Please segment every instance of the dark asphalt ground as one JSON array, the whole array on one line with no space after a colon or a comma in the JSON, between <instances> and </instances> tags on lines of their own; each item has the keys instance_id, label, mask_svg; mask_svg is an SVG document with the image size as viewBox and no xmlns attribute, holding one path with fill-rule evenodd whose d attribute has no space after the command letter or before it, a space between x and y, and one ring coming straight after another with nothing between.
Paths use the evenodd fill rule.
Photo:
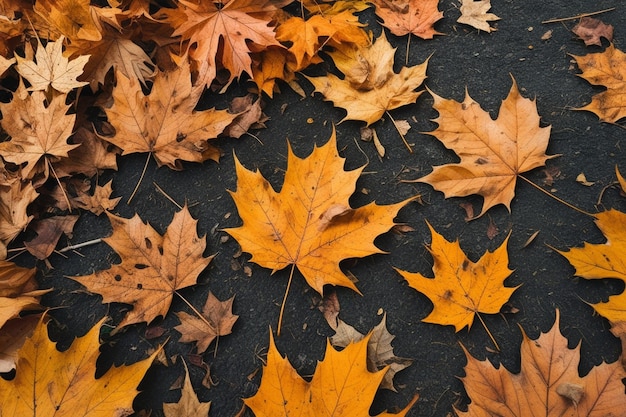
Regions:
<instances>
[{"instance_id":1,"label":"dark asphalt ground","mask_svg":"<svg viewBox=\"0 0 626 417\"><path fill-rule=\"evenodd\" d=\"M416 103L391 112L396 119L408 119L412 127L406 137L416 151L410 155L387 117L374 125L388 154L380 160L373 145L359 141L360 122L344 122L336 126L339 150L350 170L370 161L356 188L369 190L369 195L357 192L351 201L355 207L373 201L386 205L420 193L424 205L413 202L401 211L398 220L416 229L404 235L388 233L375 240L378 246L389 253L343 263L344 269L357 276L363 296L337 287L342 319L365 333L380 321L379 309L385 311L396 355L414 359L414 364L396 376L397 393L380 391L370 412L374 416L386 408L403 407L417 391L421 397L408 416L446 416L455 404L462 409L468 405L460 379L465 361L461 343L478 359L488 358L512 371L519 371L520 325L532 339L551 328L557 307L561 313L561 329L572 347L581 342L581 374L603 361L617 361L620 351L619 341L610 334L608 321L595 314L587 302L598 302L624 290L624 284L614 280L587 281L573 276L573 267L550 247L562 249L604 240L590 217L577 213L524 183L518 183L511 214L501 205L468 224L459 203L470 202L478 209L482 199L475 197L446 199L426 184L402 183L429 173L432 166L457 161L456 156L426 132L434 130L432 98L425 92ZM599 205L597 201L603 188L614 181L616 164L626 173L625 129L600 122L594 114L572 110L589 102L593 94L603 91L576 76L579 71L570 56L601 51L600 47L587 47L570 32L576 21L542 24L542 20L617 7L597 17L615 26L615 47L626 50L626 9L619 1L538 1L495 0L491 11L501 17L491 35L456 23L459 13L457 1L441 0L439 5L445 16L435 27L444 34L432 40L411 39L409 65L421 63L431 55L425 85L442 97L463 100L465 88L494 118L515 77L524 97L535 98L543 124L553 126L547 154L562 154L547 163L547 170L558 173L550 189L556 195L591 213L613 207L626 212L626 198L620 197L616 188L608 189ZM243 404L241 398L253 395L258 387L270 326L275 328L289 273L287 269L270 276L270 271L246 262L249 254L238 259L253 269L251 278L231 266L239 245L219 229L241 225L235 206L227 191L236 189L233 152L249 170L257 168L278 189L286 168L287 139L298 156L307 156L315 144L323 144L345 113L317 95L302 99L283 84L282 93L264 101L268 127L238 139L220 139L216 142L224 154L220 163L185 164L185 171L176 172L151 164L133 203L125 204L142 170L145 154L119 158L119 171L101 178L102 183L113 177L114 194L123 198L115 213L128 218L136 213L163 233L177 208L155 189L154 182L179 203L188 202L192 215L199 219L199 235L207 234L208 252L217 256L201 275L197 286L180 292L197 307L203 304L209 290L222 300L235 295L234 312L240 316L231 335L220 338L216 356L211 347L203 357L210 366L214 387L207 389L201 386L202 368L190 366L193 385L202 401L212 401L211 416L234 416ZM391 267L430 274L433 261L423 245L431 240L425 220L449 240L459 239L464 250L473 260L500 245L510 231L510 268L516 270L506 282L508 286L521 285L508 304L518 312L483 317L501 348L498 354L480 323L456 333L452 327L421 323L433 306L427 298L410 288ZM100 296L87 294L80 285L64 276L85 275L117 261L117 255L104 243L62 256L54 255L49 259L54 268L39 279L42 287L55 287L42 303L66 306L52 311L51 335L65 347L107 313L119 322L125 307L121 305L102 306ZM325 348L326 338L333 333L315 306L316 295L299 275L294 281L288 298L283 331L276 344L302 376L311 375ZM135 325L108 340L98 367L134 361L163 342L168 356L193 354L193 345L178 343L176 311L188 310L183 301L175 298L169 315L156 324L169 330L161 337L149 340L145 337L146 325ZM151 409L153 416L162 416L162 402L175 402L179 394L169 388L184 371L180 363L171 366L155 365L145 379L135 403L136 409ZM109 235L108 219L84 213L76 225L73 242L80 242ZM226 108L228 98L245 94L246 84L232 87L225 97L206 93L202 106ZM406 38L387 37L398 48L396 62L405 60ZM361 15L378 36L381 29L371 9ZM546 175L541 168L524 175L541 186ZM574 180L582 172L594 185L587 188ZM492 240L486 234L491 221L499 231ZM301 86L310 94L313 87L302 77ZM524 243L538 230L537 238L525 248ZM549 40L540 40L546 31L553 30ZM313 75L323 72L323 67L306 72Z\"/></svg>"}]
</instances>

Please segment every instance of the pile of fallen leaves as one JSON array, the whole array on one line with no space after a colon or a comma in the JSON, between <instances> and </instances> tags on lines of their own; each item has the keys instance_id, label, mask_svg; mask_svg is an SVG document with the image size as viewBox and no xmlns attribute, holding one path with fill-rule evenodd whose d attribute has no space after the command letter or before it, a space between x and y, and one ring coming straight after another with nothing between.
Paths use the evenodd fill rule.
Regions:
<instances>
[{"instance_id":1,"label":"pile of fallen leaves","mask_svg":"<svg viewBox=\"0 0 626 417\"><path fill-rule=\"evenodd\" d=\"M0 369L7 377L0 380L0 415L129 415L138 385L154 360L168 361L166 344L136 363L113 367L96 378L100 328L106 322L112 338L125 327L167 316L174 297L182 298L191 312L177 311L179 338L166 343L194 343L197 356L205 353L213 342L231 333L239 317L233 313L233 298L221 301L210 292L203 306L193 306L179 291L194 286L214 257L206 255L208 242L184 204L162 234L142 219L140 213L129 219L114 215L118 201L112 181L102 184L99 176L117 169L118 159L137 152L169 170L183 170L189 164L220 160L216 138L238 138L268 122L261 105L287 87L304 96L304 84L346 112L345 119L365 122L363 134L373 141L381 158L386 153L374 129L381 118L389 117L409 152L414 150L405 137L410 127L407 121L394 119L390 111L417 102L428 70L428 60L415 66L402 65L384 31L376 38L358 14L371 7L388 32L398 37L431 39L440 34L433 25L444 16L436 0L314 1L268 0L192 1L106 0L17 0L0 3L0 71L2 84L0 158ZM300 376L277 349L272 333L258 392L242 401L257 416L301 415L320 416L367 415L378 388L395 390L393 376L411 364L411 359L395 356L385 319L366 336L338 318L339 302L327 285L347 287L359 293L355 279L339 267L343 260L385 253L373 241L382 234L407 227L394 221L399 211L419 196L384 206L373 202L355 209L349 202L365 166L346 172L333 129L330 139L303 159L289 149L284 179L279 191L258 171L247 170L235 156L236 191L230 192L243 225L226 229L257 266L273 270L291 269L277 324L269 323L279 337L291 281L302 277L321 298L320 310L335 333L311 379ZM510 209L518 179L558 155L546 155L551 127L541 125L535 102L521 95L515 80L495 120L468 93L462 103L428 92L434 99L437 128L429 133L458 155L461 161L437 167L416 181L429 184L449 197L481 195L484 201L478 215L468 208L468 221L481 216L498 204ZM521 372L514 374L468 356L463 381L471 401L467 411L454 410L459 415L616 415L626 407L621 363L601 364L583 378L578 374L579 348L569 349L559 330L558 312L554 328L534 342L525 335L521 349ZM110 268L71 278L102 298L102 303L123 303L131 307L119 322L105 319L61 353L47 335L48 309L61 306L39 304L42 295L53 290L37 278L51 267L48 257L82 247L65 244L80 216L107 216L113 232L102 239L120 258ZM430 225L434 278L397 269L410 287L428 296L434 307L423 322L454 326L457 332L479 319L489 334L481 315L499 313L517 287L504 286L510 274L507 241L473 263L457 242L449 242ZM626 214L611 210L591 214L608 241L560 252L576 268L576 275L587 279L616 278L626 282ZM626 57L612 43L602 52L574 57L584 79L607 88L584 107L606 122L616 123L626 117ZM489 33L497 29L489 0L462 0L458 22ZM208 415L210 404L197 401L186 367L180 402L162 405L165 416ZM594 306L626 346L626 291ZM586 43L602 45L600 38L612 39L613 29L586 16L574 30ZM233 98L226 109L200 107L235 86L247 88L250 94ZM333 72L316 76L301 73L322 62L332 63ZM23 267L30 261L13 262L13 254L25 252L36 261L36 268ZM411 399L396 416L406 415L419 397L409 392ZM626 182L616 168L617 186L626 192Z\"/></svg>"}]
</instances>

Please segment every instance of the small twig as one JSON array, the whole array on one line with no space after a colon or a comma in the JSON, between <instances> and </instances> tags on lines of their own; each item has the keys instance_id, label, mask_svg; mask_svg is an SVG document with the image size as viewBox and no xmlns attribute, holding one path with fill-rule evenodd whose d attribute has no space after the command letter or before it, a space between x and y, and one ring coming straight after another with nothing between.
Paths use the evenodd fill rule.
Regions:
<instances>
[{"instance_id":1,"label":"small twig","mask_svg":"<svg viewBox=\"0 0 626 417\"><path fill-rule=\"evenodd\" d=\"M486 324L483 319L479 312L476 312L476 317L477 315L479 319L487 333L494 345L497 351L500 352L501 349L500 348L494 337L486 325Z\"/></svg>"},{"instance_id":2,"label":"small twig","mask_svg":"<svg viewBox=\"0 0 626 417\"><path fill-rule=\"evenodd\" d=\"M170 196L155 182L153 182L153 184L157 190L171 202L181 210L184 208L178 203Z\"/></svg>"},{"instance_id":3,"label":"small twig","mask_svg":"<svg viewBox=\"0 0 626 417\"><path fill-rule=\"evenodd\" d=\"M562 199L547 191L541 187L518 173L517 177L525 181L540 191L564 205L580 213L591 217L596 218L594 214L586 211L577 207L570 203Z\"/></svg>"},{"instance_id":4,"label":"small twig","mask_svg":"<svg viewBox=\"0 0 626 417\"><path fill-rule=\"evenodd\" d=\"M280 335L282 324L284 311L288 294L289 292L293 277L295 268L295 264L294 262L291 266L291 268L290 275L281 306L279 315L279 319L277 327L277 337L281 336Z\"/></svg>"},{"instance_id":5,"label":"small twig","mask_svg":"<svg viewBox=\"0 0 626 417\"><path fill-rule=\"evenodd\" d=\"M587 13L581 13L581 14L569 17L562 18L558 18L547 20L541 22L542 24L551 23L561 22L565 21L574 20L581 18L595 15L615 10L616 6L611 8L605 9L598 11Z\"/></svg>"},{"instance_id":6,"label":"small twig","mask_svg":"<svg viewBox=\"0 0 626 417\"><path fill-rule=\"evenodd\" d=\"M145 163L140 177L132 193L127 202L127 204L131 204L130 203L134 197L144 177L147 170L148 165L152 155L152 153L148 153L148 156Z\"/></svg>"},{"instance_id":7,"label":"small twig","mask_svg":"<svg viewBox=\"0 0 626 417\"><path fill-rule=\"evenodd\" d=\"M72 208L68 195L67 195L65 190L61 183L59 178L56 173L52 164L49 160L48 158L45 158L46 162L48 165L57 183L60 188L69 210L71 212Z\"/></svg>"},{"instance_id":8,"label":"small twig","mask_svg":"<svg viewBox=\"0 0 626 417\"><path fill-rule=\"evenodd\" d=\"M96 244L102 242L102 238L98 238L92 240L72 245L70 245L55 252L62 253L66 252L68 251L77 249Z\"/></svg>"}]
</instances>

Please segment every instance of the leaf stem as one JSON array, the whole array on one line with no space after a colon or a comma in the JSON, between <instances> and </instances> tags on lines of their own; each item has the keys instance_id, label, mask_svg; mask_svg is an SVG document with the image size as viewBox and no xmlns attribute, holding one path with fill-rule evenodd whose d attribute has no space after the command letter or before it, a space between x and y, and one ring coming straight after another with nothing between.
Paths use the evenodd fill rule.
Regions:
<instances>
[{"instance_id":1,"label":"leaf stem","mask_svg":"<svg viewBox=\"0 0 626 417\"><path fill-rule=\"evenodd\" d=\"M500 348L494 337L486 325L486 324L483 319L479 312L476 311L476 315L477 315L480 321L487 333L494 345L497 351L500 352Z\"/></svg>"},{"instance_id":2,"label":"leaf stem","mask_svg":"<svg viewBox=\"0 0 626 417\"><path fill-rule=\"evenodd\" d=\"M405 145L411 154L413 151L411 147L407 141L405 137L400 130L394 119L389 112L390 111L386 111L386 113L391 120L394 126L398 132L402 139Z\"/></svg>"},{"instance_id":3,"label":"leaf stem","mask_svg":"<svg viewBox=\"0 0 626 417\"><path fill-rule=\"evenodd\" d=\"M277 327L277 337L281 336L280 335L282 324L284 311L286 303L287 295L288 295L293 278L295 267L295 263L290 266L292 267L291 268L288 283L285 292L281 306L279 315L279 319Z\"/></svg>"},{"instance_id":4,"label":"leaf stem","mask_svg":"<svg viewBox=\"0 0 626 417\"><path fill-rule=\"evenodd\" d=\"M77 249L95 244L102 242L102 238L98 238L96 239L95 239L80 243L72 245L70 245L58 250L57 252L62 253L72 250Z\"/></svg>"},{"instance_id":5,"label":"leaf stem","mask_svg":"<svg viewBox=\"0 0 626 417\"><path fill-rule=\"evenodd\" d=\"M591 16L607 12L612 11L616 9L615 7L611 7L613 8L609 8L593 12L586 13L582 13L574 16L562 18L558 18L547 20L541 22L542 24L551 23L561 22L571 20L579 19L579 18Z\"/></svg>"},{"instance_id":6,"label":"leaf stem","mask_svg":"<svg viewBox=\"0 0 626 417\"><path fill-rule=\"evenodd\" d=\"M518 174L518 178L522 179L540 191L559 202L564 205L582 214L595 218L596 216L593 214L577 207L570 203L562 199L547 191L538 185L523 176Z\"/></svg>"},{"instance_id":7,"label":"leaf stem","mask_svg":"<svg viewBox=\"0 0 626 417\"><path fill-rule=\"evenodd\" d=\"M66 203L70 212L72 211L72 206L68 196L64 188L61 183L59 178L55 171L53 166L49 159L46 157L45 159L59 187L60 188Z\"/></svg>"},{"instance_id":8,"label":"leaf stem","mask_svg":"<svg viewBox=\"0 0 626 417\"><path fill-rule=\"evenodd\" d=\"M127 202L127 204L131 204L130 203L134 197L138 190L147 170L148 165L152 155L151 151L149 154L148 152L148 156L145 163L140 177L132 193Z\"/></svg>"}]
</instances>

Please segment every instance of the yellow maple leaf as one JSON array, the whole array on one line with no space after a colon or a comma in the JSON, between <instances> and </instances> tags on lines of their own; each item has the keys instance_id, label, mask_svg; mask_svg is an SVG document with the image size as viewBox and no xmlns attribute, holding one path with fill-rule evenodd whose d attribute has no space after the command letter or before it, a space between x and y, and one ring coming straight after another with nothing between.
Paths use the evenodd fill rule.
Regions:
<instances>
[{"instance_id":1,"label":"yellow maple leaf","mask_svg":"<svg viewBox=\"0 0 626 417\"><path fill-rule=\"evenodd\" d=\"M532 341L524 332L521 350L521 371L514 375L502 367L497 368L487 359L480 361L474 358L465 350L468 363L465 368L466 375L462 380L471 402L466 413L455 408L458 417L466 417L506 416L511 417L554 417L559 416L568 417L587 416L618 417L626 407L626 400L622 378L626 377L626 373L620 364L616 362L610 364L604 363L592 368L585 377L579 377L580 344L573 349L568 349L568 341L559 331L559 315L558 310L554 326L549 332L540 335L538 339Z\"/></svg>"},{"instance_id":2,"label":"yellow maple leaf","mask_svg":"<svg viewBox=\"0 0 626 417\"><path fill-rule=\"evenodd\" d=\"M158 316L165 316L170 306L174 293L178 290L195 284L199 275L209 263L212 257L202 257L206 244L205 238L198 237L196 230L197 221L193 219L186 206L181 211L177 212L163 236L148 224L144 223L137 214L129 220L107 213L113 227L113 234L103 240L117 252L122 261L108 269L86 276L70 277L86 286L88 290L102 295L104 303L117 302L132 304L133 308L120 323L119 327L141 322L150 322Z\"/></svg>"},{"instance_id":3,"label":"yellow maple leaf","mask_svg":"<svg viewBox=\"0 0 626 417\"><path fill-rule=\"evenodd\" d=\"M478 217L482 216L488 209L498 204L503 204L510 212L510 204L514 196L517 177L522 173L544 165L546 160L559 155L545 155L550 135L550 126L544 127L539 126L540 119L534 101L521 96L514 79L511 90L501 106L498 118L494 120L466 93L465 100L461 103L443 98L431 92L434 98L434 107L440 115L435 121L439 125L437 129L428 133L438 138L446 147L454 150L461 157L461 162L434 167L433 172L417 180L431 185L438 190L444 192L446 198L454 196L465 196L476 194L483 196L484 200L482 209Z\"/></svg>"},{"instance_id":4,"label":"yellow maple leaf","mask_svg":"<svg viewBox=\"0 0 626 417\"><path fill-rule=\"evenodd\" d=\"M41 321L32 334L19 351L15 378L11 380L0 379L0 416L37 416L73 417L79 415L85 417L127 416L133 412L132 405L139 383L157 354L131 365L110 368L101 378L95 379L96 362L100 353L99 333L102 321L95 326L84 336L75 340L67 351L59 352L53 342L48 339L47 326Z\"/></svg>"},{"instance_id":5,"label":"yellow maple leaf","mask_svg":"<svg viewBox=\"0 0 626 417\"><path fill-rule=\"evenodd\" d=\"M117 84L113 91L113 105L105 110L110 123L115 127L115 136L103 138L124 150L122 155L140 152L150 152L159 165L165 165L172 169L182 170L181 160L193 162L203 162L209 159L218 160L220 153L216 148L208 144L207 140L216 138L237 115L229 113L225 110L208 109L201 111L193 111L204 90L202 86L192 86L188 60L184 59L181 67L169 72L157 72L151 93L145 97L137 77L128 78L120 70L116 71Z\"/></svg>"},{"instance_id":6,"label":"yellow maple leaf","mask_svg":"<svg viewBox=\"0 0 626 417\"><path fill-rule=\"evenodd\" d=\"M90 5L90 0L37 0L33 7L38 16L46 22L51 28L72 41L77 40L89 40L96 41L101 39L101 34L98 21L96 19L96 14L92 12L96 7Z\"/></svg>"},{"instance_id":7,"label":"yellow maple leaf","mask_svg":"<svg viewBox=\"0 0 626 417\"><path fill-rule=\"evenodd\" d=\"M412 273L395 268L407 281L410 287L426 295L432 302L434 307L431 313L421 321L431 323L454 326L457 332L467 326L471 326L476 314L480 313L489 314L496 314L509 299L512 294L518 287L505 287L504 282L512 272L508 267L508 259L507 248L508 238L493 252L487 252L476 263L469 260L461 249L458 240L451 243L438 233L428 224L432 237L432 243L426 247L434 259L433 270L435 277L431 278L426 277L419 273Z\"/></svg>"},{"instance_id":8,"label":"yellow maple leaf","mask_svg":"<svg viewBox=\"0 0 626 417\"><path fill-rule=\"evenodd\" d=\"M575 274L583 278L592 279L614 278L619 279L626 283L626 214L615 210L610 210L596 214L596 224L608 241L603 244L593 244L585 243L584 248L572 248L568 251L558 251L561 255L565 256L575 269ZM607 302L593 304L594 309L601 315L613 322L621 322L626 321L626 291L616 295L612 295Z\"/></svg>"},{"instance_id":9,"label":"yellow maple leaf","mask_svg":"<svg viewBox=\"0 0 626 417\"><path fill-rule=\"evenodd\" d=\"M601 120L611 123L615 123L626 116L626 54L617 48L611 43L604 52L588 54L583 56L578 56L572 55L580 69L584 72L578 75L592 84L605 86L607 90L593 96L591 103L578 109L594 112Z\"/></svg>"},{"instance_id":10,"label":"yellow maple leaf","mask_svg":"<svg viewBox=\"0 0 626 417\"><path fill-rule=\"evenodd\" d=\"M326 348L325 357L319 363L310 383L300 377L290 364L287 358L283 358L277 349L273 338L270 334L270 344L259 389L254 396L244 399L244 403L253 411L256 417L302 416L307 417L339 417L368 416L372 401L388 368L373 372L367 370L367 350L369 335L359 342L350 344L340 352L334 349L328 341ZM384 412L377 416L381 417L404 417L418 398L417 394L403 410L396 414Z\"/></svg>"}]
</instances>

